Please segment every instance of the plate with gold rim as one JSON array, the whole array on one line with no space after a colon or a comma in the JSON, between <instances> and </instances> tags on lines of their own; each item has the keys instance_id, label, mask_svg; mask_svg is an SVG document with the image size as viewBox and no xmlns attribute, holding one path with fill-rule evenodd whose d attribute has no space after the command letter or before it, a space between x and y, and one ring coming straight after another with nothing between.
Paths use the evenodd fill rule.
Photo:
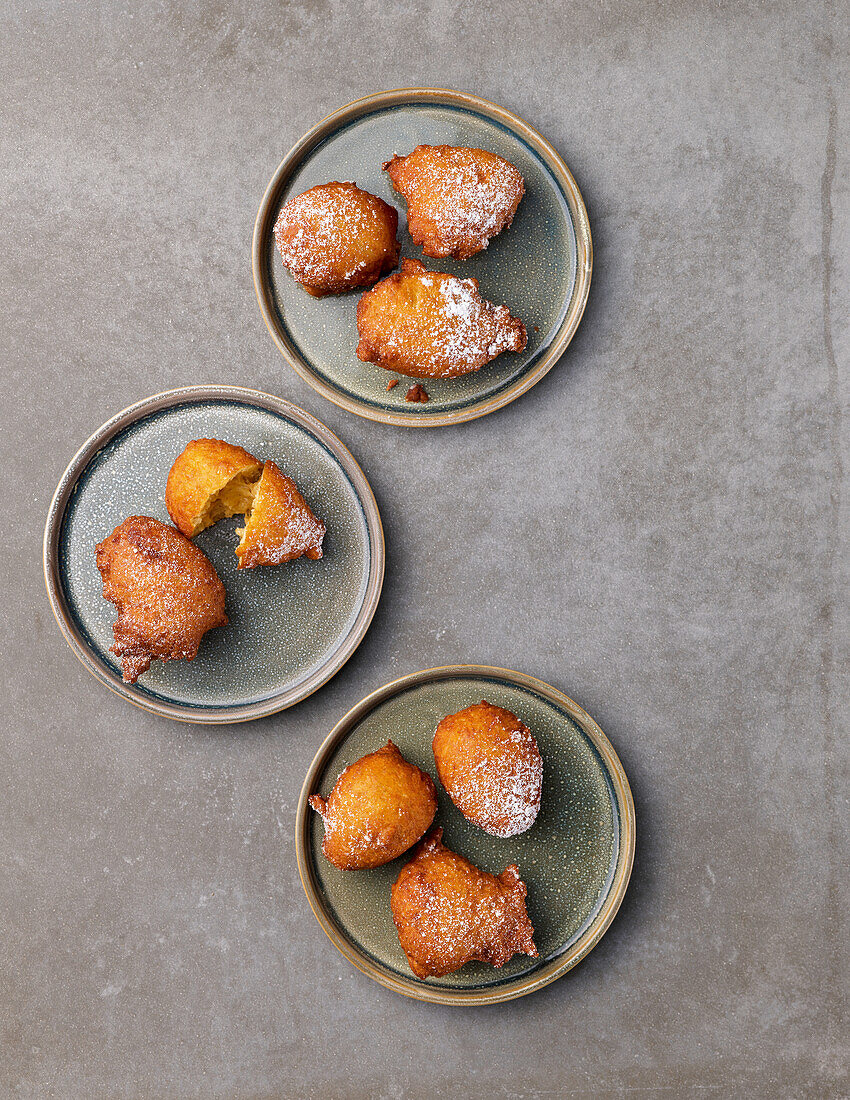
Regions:
<instances>
[{"instance_id":1,"label":"plate with gold rim","mask_svg":"<svg viewBox=\"0 0 850 1100\"><path fill-rule=\"evenodd\" d=\"M266 326L286 361L318 392L341 407L372 420L403 426L441 426L472 420L507 405L536 384L559 360L573 337L586 305L592 270L592 241L585 203L569 168L553 146L526 122L504 108L473 95L445 89L411 88L373 94L338 109L311 129L284 158L267 187L256 218L252 254L255 290ZM289 275L276 252L272 231L279 211L288 199L316 185L336 180L351 181L397 208L402 256L423 260L426 267L478 280L483 297L506 306L527 325L528 345L522 353L505 352L483 368L454 379L424 381L429 400L419 403L405 400L412 378L387 391L388 379L399 377L355 358L357 293L312 299ZM487 248L465 262L429 259L409 240L404 201L393 189L381 165L395 154L409 153L418 144L446 144L488 149L517 165L527 188L511 226L490 241Z\"/></svg>"},{"instance_id":2,"label":"plate with gold rim","mask_svg":"<svg viewBox=\"0 0 850 1100\"><path fill-rule=\"evenodd\" d=\"M245 388L210 385L182 388L150 397L113 416L85 442L62 476L49 509L44 536L44 572L49 600L60 630L76 656L100 682L127 701L164 717L206 724L240 722L275 713L304 699L330 679L357 648L370 624L380 596L384 572L384 540L379 512L369 482L348 449L320 421L283 399ZM141 514L169 522L164 497L167 472L188 441L198 438L220 438L244 447L261 460L272 459L292 476L327 529L320 561L301 559L279 566L237 571L235 552L241 515L219 521L194 539L213 564L225 586L228 624L207 632L194 661L155 661L135 684L124 683L118 660L111 652L116 608L103 598L101 578L95 562L95 546L128 516Z\"/></svg>"},{"instance_id":3,"label":"plate with gold rim","mask_svg":"<svg viewBox=\"0 0 850 1100\"><path fill-rule=\"evenodd\" d=\"M300 876L311 908L327 936L352 964L385 987L412 998L439 1004L484 1005L513 999L534 992L567 973L596 945L616 915L630 879L635 843L634 805L626 774L608 738L584 710L556 688L520 672L479 665L459 665L418 671L388 684L367 696L344 716L322 744L306 775L296 813L296 852ZM483 699L512 711L534 734L544 761L543 796L537 820L526 833L506 839L490 836L464 818L437 782L439 808L434 824L442 826L444 843L486 871L499 874L510 863L516 864L528 890L527 905L539 958L517 955L500 969L474 961L445 978L420 980L412 974L400 946L390 911L390 889L411 853L372 871L341 871L322 856L323 823L307 802L311 794L327 796L343 768L392 739L406 758L436 778L431 741L439 719Z\"/></svg>"}]
</instances>

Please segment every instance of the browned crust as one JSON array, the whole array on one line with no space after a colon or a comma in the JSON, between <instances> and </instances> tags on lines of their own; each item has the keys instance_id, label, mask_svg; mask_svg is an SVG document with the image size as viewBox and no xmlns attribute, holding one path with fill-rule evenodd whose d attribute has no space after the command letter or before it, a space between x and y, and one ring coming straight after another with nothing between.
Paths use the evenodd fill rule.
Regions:
<instances>
[{"instance_id":1,"label":"browned crust","mask_svg":"<svg viewBox=\"0 0 850 1100\"><path fill-rule=\"evenodd\" d=\"M401 871L391 890L391 909L401 945L413 973L419 978L438 977L454 972L470 961L481 961L499 968L520 951L535 958L538 953L533 939L534 931L526 911L527 889L515 864L508 865L498 876L487 873L442 844L442 828L437 827L430 832L415 850L413 858Z\"/></svg>"},{"instance_id":2,"label":"browned crust","mask_svg":"<svg viewBox=\"0 0 850 1100\"><path fill-rule=\"evenodd\" d=\"M314 187L291 199L281 208L274 229L275 241L283 263L293 277L311 296L319 298L342 293L371 285L396 266L401 246L397 238L398 214L394 207L379 197L358 187L350 182L331 181ZM293 232L287 224L287 216L304 196L322 194L331 203L340 192L356 197L362 210L373 218L374 235L383 239L379 248L376 240L361 239L361 258L354 270L343 270L334 266L318 243L304 243L295 254L288 247Z\"/></svg>"},{"instance_id":3,"label":"browned crust","mask_svg":"<svg viewBox=\"0 0 850 1100\"><path fill-rule=\"evenodd\" d=\"M113 627L115 642L112 652L122 660L123 680L133 684L154 660L194 660L204 633L227 622L224 587L209 559L177 529L150 517L130 516L95 548L96 564L102 576L104 598L114 603L120 613Z\"/></svg>"},{"instance_id":4,"label":"browned crust","mask_svg":"<svg viewBox=\"0 0 850 1100\"><path fill-rule=\"evenodd\" d=\"M507 350L522 352L527 345L527 332L523 322L509 313L506 307L497 306L481 296L477 279L471 278L460 281L473 289L479 309L489 313L504 346L496 345L498 349L492 352L488 349L471 358L457 355L436 369L426 361L431 349L441 352L432 331L423 331L421 335L421 354L415 359L410 355L396 352L389 346L388 333L374 328L370 315L373 303L380 297L391 293L402 297L405 281L412 278L454 279L447 273L427 270L418 260L403 258L399 272L388 276L362 295L358 303L356 317L359 338L355 354L360 361L373 363L383 369L415 378L446 378L457 377L479 369Z\"/></svg>"},{"instance_id":5,"label":"browned crust","mask_svg":"<svg viewBox=\"0 0 850 1100\"><path fill-rule=\"evenodd\" d=\"M414 244L421 246L425 255L434 258L452 257L458 260L466 260L486 247L491 239L510 226L525 191L523 178L513 164L494 153L473 147L419 145L407 156L395 156L383 164L396 191L404 197L408 205L407 214L408 230ZM448 160L454 154L470 154L467 164L480 160L480 171L486 171L486 166L499 165L506 179L502 194L503 201L495 211L482 209L480 221L458 222L453 216L457 208L458 195L447 194L445 204L424 201L428 185L417 177L419 165L424 158L430 158L432 170L443 160ZM454 167L447 163L445 167L448 180Z\"/></svg>"},{"instance_id":6,"label":"browned crust","mask_svg":"<svg viewBox=\"0 0 850 1100\"><path fill-rule=\"evenodd\" d=\"M166 482L165 501L167 510L176 527L189 539L200 533L193 523L204 503L224 488L228 482L241 473L259 475L261 463L241 446L216 439L203 438L190 441L172 465Z\"/></svg>"},{"instance_id":7,"label":"browned crust","mask_svg":"<svg viewBox=\"0 0 850 1100\"><path fill-rule=\"evenodd\" d=\"M505 838L527 831L534 823L541 805L543 764L536 741L530 731L512 712L482 700L440 720L431 743L439 778L453 802L466 818L492 835Z\"/></svg>"},{"instance_id":8,"label":"browned crust","mask_svg":"<svg viewBox=\"0 0 850 1100\"><path fill-rule=\"evenodd\" d=\"M326 530L324 523L315 516L292 478L282 472L273 461L269 460L263 464L263 472L256 489L252 508L247 517L242 539L236 549L239 569L281 564L305 556L313 561L322 558L322 544Z\"/></svg>"},{"instance_id":9,"label":"browned crust","mask_svg":"<svg viewBox=\"0 0 850 1100\"><path fill-rule=\"evenodd\" d=\"M325 829L322 850L327 860L342 870L362 870L378 867L400 856L419 840L431 825L437 810L436 787L430 776L405 759L395 744L389 739L385 746L360 758L343 770L326 800L316 793L308 799L310 806L323 817Z\"/></svg>"}]
</instances>

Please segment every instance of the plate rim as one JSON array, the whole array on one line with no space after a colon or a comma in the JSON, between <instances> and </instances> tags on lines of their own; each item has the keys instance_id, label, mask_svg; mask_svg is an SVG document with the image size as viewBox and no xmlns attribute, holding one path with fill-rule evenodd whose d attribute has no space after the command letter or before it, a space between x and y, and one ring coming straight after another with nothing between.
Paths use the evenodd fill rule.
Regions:
<instances>
[{"instance_id":1,"label":"plate rim","mask_svg":"<svg viewBox=\"0 0 850 1100\"><path fill-rule=\"evenodd\" d=\"M339 407L370 420L395 426L436 427L462 423L477 419L508 405L528 391L554 367L571 341L584 313L589 293L593 263L593 246L588 214L582 195L568 166L550 143L521 117L495 103L472 94L452 89L425 87L409 87L374 93L354 100L327 115L301 137L281 161L265 191L255 220L252 244L252 267L254 287L261 313L271 336L286 361L314 390ZM374 407L362 400L338 392L318 377L280 326L266 269L264 249L277 196L283 184L299 161L343 122L352 121L376 108L411 104L422 101L434 103L439 101L483 114L518 133L538 154L559 182L570 210L576 234L576 280L569 308L552 343L533 370L523 375L500 392L466 407L439 414L424 416L402 410L396 412Z\"/></svg>"},{"instance_id":2,"label":"plate rim","mask_svg":"<svg viewBox=\"0 0 850 1100\"><path fill-rule=\"evenodd\" d=\"M385 571L385 540L380 513L369 481L347 447L320 420L283 398L250 388L218 384L199 384L163 391L131 404L111 417L82 444L62 474L48 509L43 536L43 571L48 600L63 637L83 666L109 690L138 708L177 721L209 725L234 724L269 716L302 702L329 681L355 652L371 624L380 599ZM117 673L110 674L95 657L70 615L59 576L58 559L59 538L67 506L79 478L98 451L125 428L144 417L168 408L206 400L231 400L250 405L284 416L310 431L330 450L350 479L362 506L372 550L364 598L349 635L328 661L297 687L269 698L229 708L215 707L203 708L158 700L138 693L134 686L125 684Z\"/></svg>"},{"instance_id":3,"label":"plate rim","mask_svg":"<svg viewBox=\"0 0 850 1100\"><path fill-rule=\"evenodd\" d=\"M367 695L351 708L332 729L318 750L307 772L296 809L295 846L299 876L310 906L323 931L342 955L359 970L386 988L415 1000L444 1005L478 1006L505 1002L533 993L560 978L581 961L596 945L608 929L619 909L628 886L633 866L635 847L635 806L629 782L621 762L609 739L591 716L570 697L544 681L524 673L494 666L473 664L456 664L420 670L393 680ZM614 873L605 901L589 925L570 949L527 977L520 976L504 985L480 989L449 990L415 978L400 978L386 972L353 946L338 930L334 921L326 912L309 866L307 855L307 834L310 822L307 799L333 751L357 723L379 704L411 687L443 679L493 677L537 693L566 711L588 737L605 764L615 794L620 826L619 849Z\"/></svg>"}]
</instances>

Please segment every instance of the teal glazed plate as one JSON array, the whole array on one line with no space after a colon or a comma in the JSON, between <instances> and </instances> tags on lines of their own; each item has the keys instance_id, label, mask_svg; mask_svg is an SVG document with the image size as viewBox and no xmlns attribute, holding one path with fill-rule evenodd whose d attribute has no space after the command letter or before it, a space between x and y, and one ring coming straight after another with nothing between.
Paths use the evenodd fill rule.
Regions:
<instances>
[{"instance_id":1,"label":"teal glazed plate","mask_svg":"<svg viewBox=\"0 0 850 1100\"><path fill-rule=\"evenodd\" d=\"M338 723L319 750L306 776L296 814L296 849L299 871L310 905L328 937L352 964L387 988L413 998L438 1004L483 1005L509 1000L534 992L566 973L594 947L613 920L627 888L633 861L635 838L634 804L628 782L615 750L597 724L577 704L551 686L521 673L486 666L460 665L417 672L390 683L362 700ZM516 956L500 969L476 961L441 979L418 980L410 971L392 920L389 890L411 853L373 871L340 871L322 856L323 825L306 800L315 792L327 797L342 769L392 739L405 757L437 779L431 743L439 719L483 699L514 712L536 737L544 763L542 804L537 820L525 834L504 840L489 835L463 818L437 781L439 807L435 823L443 827L445 844L488 872L497 873L515 862L528 889L527 907L540 957Z\"/></svg>"},{"instance_id":2,"label":"teal glazed plate","mask_svg":"<svg viewBox=\"0 0 850 1100\"><path fill-rule=\"evenodd\" d=\"M367 418L394 425L441 426L471 420L505 406L528 390L553 367L571 340L585 309L592 271L592 244L587 212L575 180L555 149L524 121L503 108L472 95L443 89L411 88L374 94L340 108L308 132L284 158L267 188L256 219L253 242L253 273L258 302L269 331L289 364L321 394L341 407ZM528 345L523 353L506 352L480 370L454 379L423 381L431 400L420 404L404 400L412 378L387 391L388 379L399 376L357 359L356 305L361 291L316 300L290 277L276 250L272 231L282 204L313 186L332 181L351 181L397 208L402 255L422 260L427 268L478 279L483 297L506 306L527 325ZM520 171L527 187L512 225L490 241L488 248L464 262L424 257L407 235L406 202L394 191L381 165L395 154L406 155L419 144L443 144L485 148L511 161Z\"/></svg>"},{"instance_id":3,"label":"teal glazed plate","mask_svg":"<svg viewBox=\"0 0 850 1100\"><path fill-rule=\"evenodd\" d=\"M363 638L379 601L384 571L384 542L379 512L368 481L347 449L321 422L284 400L247 389L211 385L183 388L151 397L114 416L83 445L62 477L49 510L44 537L44 572L50 604L64 637L87 669L112 691L141 708L169 718L201 723L232 723L258 718L291 706L318 689L339 670ZM279 566L237 571L236 548L241 515L220 521L193 540L211 560L225 586L228 624L206 634L194 661L154 662L135 684L124 684L118 660L111 653L116 608L102 597L102 581L95 562L95 546L128 516L141 513L169 523L163 495L171 464L191 439L219 438L243 446L261 460L272 459L293 478L327 529L320 561L301 559Z\"/></svg>"}]
</instances>

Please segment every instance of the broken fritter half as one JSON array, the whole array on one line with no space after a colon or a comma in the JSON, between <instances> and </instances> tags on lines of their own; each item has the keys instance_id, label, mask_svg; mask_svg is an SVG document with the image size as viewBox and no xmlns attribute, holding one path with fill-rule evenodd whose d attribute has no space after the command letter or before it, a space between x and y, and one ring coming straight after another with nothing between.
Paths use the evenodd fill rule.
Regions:
<instances>
[{"instance_id":1,"label":"broken fritter half","mask_svg":"<svg viewBox=\"0 0 850 1100\"><path fill-rule=\"evenodd\" d=\"M474 959L500 968L518 952L537 958L538 952L533 940L534 931L526 911L527 890L515 865L510 865L498 876L482 871L465 858L451 851L442 844L442 829L436 827L419 846L412 860L403 868L391 890L391 909L401 945L413 973L420 978L439 977L453 972Z\"/></svg>"},{"instance_id":2,"label":"broken fritter half","mask_svg":"<svg viewBox=\"0 0 850 1100\"><path fill-rule=\"evenodd\" d=\"M256 458L240 446L213 439L191 440L175 461L168 475L165 498L167 510L177 528L188 538L192 538L221 519L244 513L250 508L262 466Z\"/></svg>"},{"instance_id":3,"label":"broken fritter half","mask_svg":"<svg viewBox=\"0 0 850 1100\"><path fill-rule=\"evenodd\" d=\"M238 569L280 564L304 556L315 561L322 557L322 544L326 529L324 524L315 516L293 480L282 472L273 461L265 461L261 476L255 487L252 503L245 516L245 527L237 530L242 538L235 551L239 560Z\"/></svg>"},{"instance_id":4,"label":"broken fritter half","mask_svg":"<svg viewBox=\"0 0 850 1100\"><path fill-rule=\"evenodd\" d=\"M400 247L397 237L398 212L382 199L348 182L332 182L317 186L287 201L280 210L274 229L275 240L284 265L309 294L319 297L371 285L397 264Z\"/></svg>"},{"instance_id":5,"label":"broken fritter half","mask_svg":"<svg viewBox=\"0 0 850 1100\"><path fill-rule=\"evenodd\" d=\"M425 256L437 258L450 256L463 261L487 247L489 240L510 225L524 192L524 180L514 165L493 153L477 148L419 145L406 157L395 156L383 165L396 191L406 199L408 228L413 242L423 247Z\"/></svg>"},{"instance_id":6,"label":"broken fritter half","mask_svg":"<svg viewBox=\"0 0 850 1100\"><path fill-rule=\"evenodd\" d=\"M385 278L360 298L357 310L358 343L356 353L361 361L374 363L385 369L414 377L449 378L477 370L507 350L519 352L526 348L527 334L523 322L512 315L506 306L494 304L481 297L476 279L460 279L452 275L428 270L416 260L403 259L400 273Z\"/></svg>"},{"instance_id":7,"label":"broken fritter half","mask_svg":"<svg viewBox=\"0 0 850 1100\"><path fill-rule=\"evenodd\" d=\"M342 870L357 870L378 867L398 857L418 841L432 824L437 809L436 788L430 776L406 760L391 740L386 746L359 759L341 773L327 799L315 794L309 798L309 804L323 819L325 833L322 850L328 860Z\"/></svg>"},{"instance_id":8,"label":"broken fritter half","mask_svg":"<svg viewBox=\"0 0 850 1100\"><path fill-rule=\"evenodd\" d=\"M117 606L119 616L113 627L115 645L111 651L122 660L123 680L133 684L154 660L193 660L197 653L202 639L207 631L227 623L224 587L213 566L204 553L175 528L147 516L131 516L96 547L96 561L103 580L103 596Z\"/></svg>"},{"instance_id":9,"label":"broken fritter half","mask_svg":"<svg viewBox=\"0 0 850 1100\"><path fill-rule=\"evenodd\" d=\"M444 718L438 724L433 740L433 751L439 778L453 802L465 817L491 835L506 838L525 832L534 824L541 804L543 763L536 741L527 727L510 711L483 701Z\"/></svg>"}]
</instances>

